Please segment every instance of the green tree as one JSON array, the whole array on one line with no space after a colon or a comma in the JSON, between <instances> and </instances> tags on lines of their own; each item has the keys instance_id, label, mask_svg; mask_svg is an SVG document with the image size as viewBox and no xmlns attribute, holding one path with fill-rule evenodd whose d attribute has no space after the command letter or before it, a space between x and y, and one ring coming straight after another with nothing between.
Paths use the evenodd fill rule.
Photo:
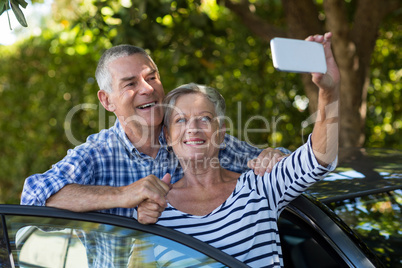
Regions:
<instances>
[{"instance_id":1,"label":"green tree","mask_svg":"<svg viewBox=\"0 0 402 268\"><path fill-rule=\"evenodd\" d=\"M96 63L92 53L79 54L70 47L71 43L67 39L64 43L56 39L45 39L41 37L31 38L16 46L3 47L1 51L0 66L0 121L0 150L2 154L0 161L1 168L0 175L0 202L19 203L19 194L22 189L24 179L31 174L44 171L50 168L52 163L58 162L72 145L65 132L65 126L66 116L72 108L85 103L96 103L96 85L92 68ZM99 113L93 109L79 109L71 121L74 128L73 136L80 141L85 141L86 136L97 131L94 117Z\"/></svg>"},{"instance_id":2,"label":"green tree","mask_svg":"<svg viewBox=\"0 0 402 268\"><path fill-rule=\"evenodd\" d=\"M236 137L261 146L283 146L294 149L302 143L311 129L302 127L302 123L314 109L314 89L304 86L307 79L295 74L278 72L273 69L268 40L275 36L288 36L302 38L311 33L323 32L330 17L327 5L333 1L314 1L306 12L316 12L303 14L300 26L308 23L307 16L320 27L296 36L288 33L299 33L292 23L288 9L299 8L299 1L292 1L293 7L286 1L207 1L178 0L94 1L70 1L56 0L52 15L43 28L41 36L32 37L14 45L0 48L0 151L3 155L0 159L0 202L18 203L24 179L31 174L43 172L65 155L67 150L84 141L87 136L113 124L113 116L101 109L95 93L98 89L94 77L96 63L103 51L111 46L123 43L129 43L146 48L157 63L166 92L183 83L194 82L211 85L219 89L227 101L228 131ZM354 94L356 107L367 107L366 128L366 146L398 147L402 149L401 139L401 56L400 47L402 32L398 23L399 13L395 11L386 17L374 32L378 34L373 46L373 54L369 56L371 69L365 69L365 75L369 72L369 79ZM361 12L356 1L340 1L348 23L348 38L358 38L351 33L357 30L356 19ZM347 106L342 107L343 121L348 119ZM343 47L339 31L335 31L339 43L334 46ZM353 57L357 66L361 66L359 53ZM383 6L398 2L387 0ZM355 69L355 75L362 72ZM368 102L358 100L364 97ZM353 42L346 41L353 47Z\"/></svg>"},{"instance_id":3,"label":"green tree","mask_svg":"<svg viewBox=\"0 0 402 268\"><path fill-rule=\"evenodd\" d=\"M333 49L342 77L341 94L340 129L340 144L344 147L363 146L365 139L365 131L367 100L367 93L370 82L370 64L381 24L388 15L392 17L397 21L402 2L391 0L358 1L348 0L324 0L320 1L304 0L295 1L287 0L281 1L285 23L280 25L270 22L268 18L269 5L275 2L279 5L279 1L248 1L222 0L223 4L239 16L245 25L258 36L262 39L268 40L276 36L283 36L295 38L303 38L309 35L329 31L333 31ZM311 113L316 111L317 90L307 75L303 75L304 88L311 104L309 108Z\"/></svg>"},{"instance_id":4,"label":"green tree","mask_svg":"<svg viewBox=\"0 0 402 268\"><path fill-rule=\"evenodd\" d=\"M250 109L257 114L267 116L267 112L261 113L262 108L272 107L263 101L270 97L265 88L277 91L278 87L269 82L281 83L279 78L285 78L297 87L301 85L309 101L309 111L312 115L316 111L317 89L308 75L301 75L302 86L298 81L298 77L291 74L285 75L272 72L268 47L268 41L275 36L281 36L302 39L309 35L329 31L334 32L333 47L342 77L340 123L340 131L341 147L365 146L366 130L365 132L368 102L367 94L370 89L374 51L380 44L375 42L380 38L391 46L398 46L398 39L392 40L400 31L396 28L389 33L382 32L383 26L396 25L400 18L402 2L393 0L358 1L350 0L325 0L318 1L306 0L294 1L284 0L280 1L246 0L199 1L189 0L166 1L160 0L140 0L123 6L113 1L97 1L89 11L78 15L74 20L85 29L98 28L100 36L106 36L114 44L128 42L144 46L172 66L165 77L174 78L175 84L191 80L216 85L225 93L228 88L239 90L239 84L243 85L243 91L235 91L243 96L263 96L257 100L248 98ZM395 120L393 124L384 124L380 131L386 130L388 136L400 131L400 119L391 117L386 111L386 120ZM272 94L280 101L289 101L285 96L301 99L298 89L296 93ZM401 83L397 67L392 72L397 74L385 78L393 84ZM287 115L283 108L281 114L285 124ZM280 87L284 91L290 91L293 87ZM233 80L237 80L236 87L232 88ZM398 113L401 108L391 105ZM282 136L280 131L273 136ZM399 90L397 85L392 92ZM374 135L378 136L378 127ZM376 140L373 135L369 140ZM400 56L395 59L400 62Z\"/></svg>"}]
</instances>

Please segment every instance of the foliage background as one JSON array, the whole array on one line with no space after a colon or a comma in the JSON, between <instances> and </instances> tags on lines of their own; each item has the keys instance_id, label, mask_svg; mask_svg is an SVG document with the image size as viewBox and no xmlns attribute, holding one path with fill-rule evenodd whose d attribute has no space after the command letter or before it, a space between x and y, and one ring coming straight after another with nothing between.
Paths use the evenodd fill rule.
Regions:
<instances>
[{"instance_id":1,"label":"foliage background","mask_svg":"<svg viewBox=\"0 0 402 268\"><path fill-rule=\"evenodd\" d=\"M124 1L72 1L58 0L54 2L52 16L45 21L40 35L27 38L11 46L0 47L0 167L0 203L18 203L24 179L31 174L44 172L65 155L67 150L75 146L66 134L71 132L76 140L83 142L87 136L113 124L113 116L102 109L95 95L98 89L94 76L97 61L104 50L116 44L129 43L146 48L158 66L166 92L183 83L194 82L210 85L219 89L227 102L227 116L234 121L228 132L239 138L263 146L282 146L292 149L299 147L311 129L302 129L301 124L309 115L305 105L308 104L299 75L274 71L268 43L261 40L254 35L227 9L211 1L180 0L176 1L154 0ZM401 134L402 122L401 113L401 97L402 57L400 48L402 39L402 27L398 21L402 15L397 12L382 23L372 61L371 78L368 96L365 147L385 147L402 149ZM280 1L267 1L266 8L257 11L274 24L285 26ZM246 122L254 116L264 116L269 124L260 119L253 119L247 127L268 129L263 133L243 133ZM74 116L70 126L65 124L67 113L82 104L92 104L91 108L79 110Z\"/></svg>"}]
</instances>

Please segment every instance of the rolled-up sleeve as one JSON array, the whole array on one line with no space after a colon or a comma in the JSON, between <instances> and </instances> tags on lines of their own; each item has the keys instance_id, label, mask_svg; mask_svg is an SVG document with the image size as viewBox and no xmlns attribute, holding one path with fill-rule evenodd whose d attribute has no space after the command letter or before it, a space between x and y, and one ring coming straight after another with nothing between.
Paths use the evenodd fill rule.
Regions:
<instances>
[{"instance_id":1,"label":"rolled-up sleeve","mask_svg":"<svg viewBox=\"0 0 402 268\"><path fill-rule=\"evenodd\" d=\"M65 186L72 183L85 184L85 180L91 177L92 169L92 162L89 155L81 150L73 149L75 150L69 150L67 156L59 162L53 165L51 169L42 174L36 174L31 176L26 179L24 185L21 197L20 205L26 205L45 206L47 199Z\"/></svg>"}]
</instances>

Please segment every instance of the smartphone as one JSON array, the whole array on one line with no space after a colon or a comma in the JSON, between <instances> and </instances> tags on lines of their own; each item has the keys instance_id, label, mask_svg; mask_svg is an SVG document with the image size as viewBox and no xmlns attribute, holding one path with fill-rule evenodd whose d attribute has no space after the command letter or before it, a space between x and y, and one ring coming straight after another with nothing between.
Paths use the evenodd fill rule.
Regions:
<instances>
[{"instance_id":1,"label":"smartphone","mask_svg":"<svg viewBox=\"0 0 402 268\"><path fill-rule=\"evenodd\" d=\"M270 41L273 63L275 69L286 72L309 73L315 72L320 73L326 73L327 69L323 45L317 42L294 39L286 38L274 38Z\"/></svg>"}]
</instances>

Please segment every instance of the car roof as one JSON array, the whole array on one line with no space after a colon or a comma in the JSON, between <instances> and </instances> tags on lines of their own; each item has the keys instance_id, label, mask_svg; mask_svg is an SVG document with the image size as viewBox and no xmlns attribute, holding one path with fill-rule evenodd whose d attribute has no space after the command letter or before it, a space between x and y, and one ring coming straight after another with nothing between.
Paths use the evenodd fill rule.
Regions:
<instances>
[{"instance_id":1,"label":"car roof","mask_svg":"<svg viewBox=\"0 0 402 268\"><path fill-rule=\"evenodd\" d=\"M378 193L402 189L402 150L371 148L351 148L349 149L340 149L338 159L338 164L336 170L330 173L326 178L312 186L305 193L311 195L326 203Z\"/></svg>"}]
</instances>

